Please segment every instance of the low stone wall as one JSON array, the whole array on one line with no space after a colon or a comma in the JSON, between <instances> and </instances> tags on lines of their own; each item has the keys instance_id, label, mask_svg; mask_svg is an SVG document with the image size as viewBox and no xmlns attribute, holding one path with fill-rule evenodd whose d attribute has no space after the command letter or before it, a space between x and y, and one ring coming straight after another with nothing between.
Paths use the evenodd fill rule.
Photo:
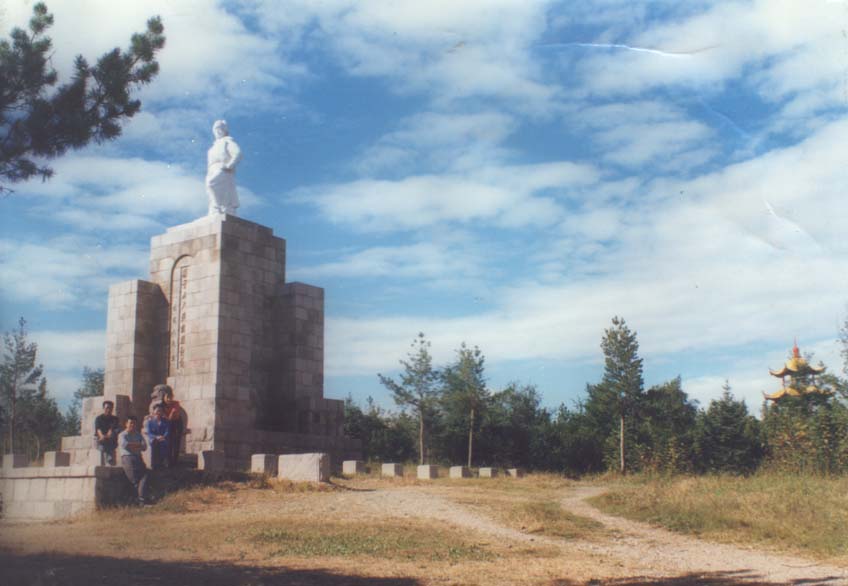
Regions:
<instances>
[{"instance_id":1,"label":"low stone wall","mask_svg":"<svg viewBox=\"0 0 848 586\"><path fill-rule=\"evenodd\" d=\"M61 451L70 454L70 465L75 466L96 466L102 464L102 453L96 448L93 436L85 435L87 436L66 436L61 439Z\"/></svg>"},{"instance_id":2,"label":"low stone wall","mask_svg":"<svg viewBox=\"0 0 848 586\"><path fill-rule=\"evenodd\" d=\"M226 455L226 468L232 470L250 470L252 454L277 454L326 453L330 454L335 473L340 471L343 460L361 459L361 441L343 436L323 436L294 433L244 429L239 431L223 430L215 435L214 449L223 450Z\"/></svg>"},{"instance_id":3,"label":"low stone wall","mask_svg":"<svg viewBox=\"0 0 848 586\"><path fill-rule=\"evenodd\" d=\"M57 466L53 467L39 467L3 468L0 472L0 497L2 504L0 515L4 520L42 520L63 518L104 507L124 504L132 501L132 489L121 468L104 466Z\"/></svg>"}]
</instances>

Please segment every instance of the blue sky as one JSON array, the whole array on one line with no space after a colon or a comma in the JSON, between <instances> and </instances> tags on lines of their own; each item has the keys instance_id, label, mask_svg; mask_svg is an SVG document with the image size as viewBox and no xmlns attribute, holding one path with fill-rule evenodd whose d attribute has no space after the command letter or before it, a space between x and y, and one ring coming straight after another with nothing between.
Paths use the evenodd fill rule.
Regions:
<instances>
[{"instance_id":1,"label":"blue sky","mask_svg":"<svg viewBox=\"0 0 848 586\"><path fill-rule=\"evenodd\" d=\"M600 338L615 314L637 331L648 385L681 375L687 393L704 403L720 395L724 379L758 412L761 394L777 385L766 370L780 366L794 340L836 371L842 370L836 339L848 302L848 240L844 239L848 84L848 4L839 1L679 2L374 1L122 2L53 0L55 67L66 75L76 54L93 57L127 42L154 13L162 16L168 41L160 56L161 75L140 93L144 106L117 141L77 151L56 161L52 180L19 184L14 195L0 201L0 325L7 331L25 315L56 395L65 403L77 386L82 367L103 365L107 288L112 282L146 277L149 238L205 214L203 179L213 120L224 117L246 156L237 173L244 218L270 226L288 242L288 277L326 288L326 396L391 403L375 375L393 373L419 330L428 334L437 364L446 364L462 341L483 349L493 390L515 380L538 385L547 405L570 404L602 373ZM10 0L0 7L1 30L26 24L32 3Z\"/></svg>"}]
</instances>

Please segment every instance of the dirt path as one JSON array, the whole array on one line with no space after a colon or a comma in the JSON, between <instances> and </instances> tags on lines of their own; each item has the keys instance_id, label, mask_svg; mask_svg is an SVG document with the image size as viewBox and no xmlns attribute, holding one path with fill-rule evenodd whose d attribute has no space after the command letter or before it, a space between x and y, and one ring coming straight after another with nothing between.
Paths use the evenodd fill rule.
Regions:
<instances>
[{"instance_id":1,"label":"dirt path","mask_svg":"<svg viewBox=\"0 0 848 586\"><path fill-rule=\"evenodd\" d=\"M768 552L751 547L712 543L602 513L584 500L604 492L604 487L579 486L561 499L562 506L572 513L598 521L608 529L607 537L592 541L566 541L527 534L504 526L432 490L413 488L386 489L346 496L352 508L363 507L370 512L393 517L413 517L443 521L462 528L486 534L495 538L557 546L567 555L586 558L587 562L616 566L623 573L648 577L680 576L686 574L709 574L734 576L741 580L748 579L776 583L839 586L848 585L848 569L833 567L810 560Z\"/></svg>"},{"instance_id":2,"label":"dirt path","mask_svg":"<svg viewBox=\"0 0 848 586\"><path fill-rule=\"evenodd\" d=\"M648 575L680 574L692 572L726 572L747 575L771 582L800 583L799 581L819 581L828 580L828 584L848 585L848 570L817 563L813 561L790 556L770 553L751 547L712 543L657 528L644 524L605 514L588 504L585 499L602 494L604 487L577 487L560 501L564 508L575 514L591 518L601 523L610 530L611 538L605 542L579 545L581 549L611 556L622 560L635 569L641 569Z\"/></svg>"},{"instance_id":3,"label":"dirt path","mask_svg":"<svg viewBox=\"0 0 848 586\"><path fill-rule=\"evenodd\" d=\"M157 580L160 573L182 572L182 583L209 586L220 584L346 584L362 573L398 579L385 584L603 584L669 586L728 586L753 581L760 585L848 586L848 570L750 547L711 543L604 514L584 501L605 489L589 486L546 488L542 498L559 500L566 511L600 522L607 530L594 532L581 539L564 539L523 532L500 522L491 511L492 502L520 502L533 492L504 492L486 505L476 499L491 498L491 493L473 486L369 483L326 492L278 494L266 491L220 492L222 500L190 514L148 518L162 524L143 528L147 539L201 525L221 534L214 538L198 538L207 546L199 550L140 548L115 559L113 543L102 540L110 525L109 516L91 516L60 524L0 525L0 584L8 567L16 567L22 576L40 575L42 568L79 572L80 581L68 580L61 584L90 583L85 573L112 560L122 573L125 563ZM285 527L286 519L301 518L306 514L319 519L338 519L352 523L398 520L419 521L460 529L477 544L505 553L511 567L496 559L434 564L400 560L377 561L367 558L314 557L285 559L285 568L251 549L250 542L238 542L241 528L276 518ZM317 579L301 581L300 571L318 571ZM121 511L112 514L112 522L121 522ZM134 525L147 517L128 517ZM162 567L149 566L152 558ZM216 572L226 572L221 582Z\"/></svg>"}]
</instances>

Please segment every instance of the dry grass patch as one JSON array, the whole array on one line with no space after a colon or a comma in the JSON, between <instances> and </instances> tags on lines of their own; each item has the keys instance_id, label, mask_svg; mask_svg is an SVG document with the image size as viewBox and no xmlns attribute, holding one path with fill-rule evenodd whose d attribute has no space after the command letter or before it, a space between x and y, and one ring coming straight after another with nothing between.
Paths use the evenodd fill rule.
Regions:
<instances>
[{"instance_id":1,"label":"dry grass patch","mask_svg":"<svg viewBox=\"0 0 848 586\"><path fill-rule=\"evenodd\" d=\"M603 530L603 524L586 517L575 515L563 509L558 501L538 501L521 503L504 512L504 517L507 523L513 526L520 525L523 530L529 533L536 533L548 536L569 539L586 539L597 537Z\"/></svg>"},{"instance_id":2,"label":"dry grass patch","mask_svg":"<svg viewBox=\"0 0 848 586\"><path fill-rule=\"evenodd\" d=\"M679 532L699 535L726 542L757 542L770 544L791 551L833 558L844 563L848 562L848 478L829 478L775 474L771 473L748 477L714 476L655 479L642 478L617 484L607 493L592 500L593 504L608 512L660 525Z\"/></svg>"},{"instance_id":3,"label":"dry grass patch","mask_svg":"<svg viewBox=\"0 0 848 586\"><path fill-rule=\"evenodd\" d=\"M367 524L321 523L308 522L295 524L288 522L271 524L254 532L252 542L270 549L270 556L336 557L367 556L386 559L442 561L487 560L495 556L486 546L482 546L458 533L421 524L400 524L381 522Z\"/></svg>"},{"instance_id":4,"label":"dry grass patch","mask_svg":"<svg viewBox=\"0 0 848 586\"><path fill-rule=\"evenodd\" d=\"M472 508L511 528L527 533L567 539L591 539L602 535L604 531L603 525L591 519L574 514L562 508L559 502L564 492L574 486L573 481L551 474L533 474L518 479L506 477L459 479L440 479L435 486L450 486L450 490L439 492L450 499Z\"/></svg>"}]
</instances>

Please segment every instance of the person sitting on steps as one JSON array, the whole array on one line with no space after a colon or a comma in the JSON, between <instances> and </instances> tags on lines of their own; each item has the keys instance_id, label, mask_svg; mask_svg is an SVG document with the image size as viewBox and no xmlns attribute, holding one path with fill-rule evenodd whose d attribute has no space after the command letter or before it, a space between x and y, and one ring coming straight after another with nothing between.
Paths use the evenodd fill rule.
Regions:
<instances>
[{"instance_id":1,"label":"person sitting on steps","mask_svg":"<svg viewBox=\"0 0 848 586\"><path fill-rule=\"evenodd\" d=\"M164 406L160 403L153 406L153 415L146 421L146 432L151 448L150 466L151 470L156 470L167 465L168 461L169 447L169 423L164 416Z\"/></svg>"},{"instance_id":2,"label":"person sitting on steps","mask_svg":"<svg viewBox=\"0 0 848 586\"><path fill-rule=\"evenodd\" d=\"M147 444L143 436L138 430L138 419L133 415L129 415L126 422L125 430L118 435L118 450L121 457L121 465L127 477L135 489L139 506L150 504L147 488L148 476L148 471L141 456L142 452L147 449Z\"/></svg>"},{"instance_id":3,"label":"person sitting on steps","mask_svg":"<svg viewBox=\"0 0 848 586\"><path fill-rule=\"evenodd\" d=\"M102 402L103 413L96 417L94 423L95 441L97 449L101 452L107 465L112 466L116 465L115 451L117 447L118 435L120 432L119 418L113 415L114 403L108 399Z\"/></svg>"}]
</instances>

